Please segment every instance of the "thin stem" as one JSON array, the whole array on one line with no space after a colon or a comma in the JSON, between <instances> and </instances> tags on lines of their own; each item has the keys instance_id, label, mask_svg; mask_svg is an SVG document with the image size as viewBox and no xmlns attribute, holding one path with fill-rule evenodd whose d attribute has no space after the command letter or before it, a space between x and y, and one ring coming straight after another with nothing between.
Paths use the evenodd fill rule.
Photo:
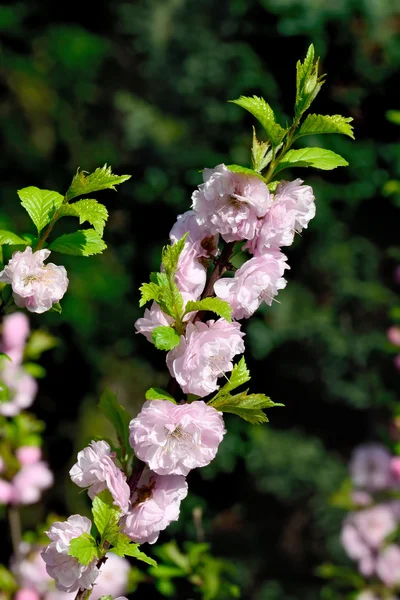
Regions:
<instances>
[{"instance_id":1,"label":"thin stem","mask_svg":"<svg viewBox=\"0 0 400 600\"><path fill-rule=\"evenodd\" d=\"M9 506L8 513L9 525L11 537L13 552L14 556L18 559L20 555L21 531L21 524L20 517L19 508L15 506Z\"/></svg>"},{"instance_id":2,"label":"thin stem","mask_svg":"<svg viewBox=\"0 0 400 600\"><path fill-rule=\"evenodd\" d=\"M58 219L59 211L56 211L52 220L49 224L42 237L38 242L37 246L36 247L36 251L42 249L47 238L50 234L55 224Z\"/></svg>"}]
</instances>

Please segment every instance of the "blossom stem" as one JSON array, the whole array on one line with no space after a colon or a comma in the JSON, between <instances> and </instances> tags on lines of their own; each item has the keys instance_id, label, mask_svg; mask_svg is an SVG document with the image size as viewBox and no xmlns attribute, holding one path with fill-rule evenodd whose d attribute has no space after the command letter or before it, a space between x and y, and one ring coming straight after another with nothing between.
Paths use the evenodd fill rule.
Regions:
<instances>
[{"instance_id":1,"label":"blossom stem","mask_svg":"<svg viewBox=\"0 0 400 600\"><path fill-rule=\"evenodd\" d=\"M21 526L20 515L18 507L14 506L10 506L8 510L8 515L11 538L12 543L13 553L17 560L20 554L21 532Z\"/></svg>"},{"instance_id":2,"label":"blossom stem","mask_svg":"<svg viewBox=\"0 0 400 600\"><path fill-rule=\"evenodd\" d=\"M57 211L54 216L52 220L49 224L45 231L45 232L40 240L39 240L35 251L42 249L47 238L50 234L55 224L58 219L58 211Z\"/></svg>"}]
</instances>

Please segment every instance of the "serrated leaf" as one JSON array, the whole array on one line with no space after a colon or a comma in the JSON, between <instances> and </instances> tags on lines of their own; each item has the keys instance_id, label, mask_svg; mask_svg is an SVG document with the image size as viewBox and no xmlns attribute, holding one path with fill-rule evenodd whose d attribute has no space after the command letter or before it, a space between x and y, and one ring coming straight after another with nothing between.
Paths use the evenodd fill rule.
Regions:
<instances>
[{"instance_id":1,"label":"serrated leaf","mask_svg":"<svg viewBox=\"0 0 400 600\"><path fill-rule=\"evenodd\" d=\"M276 123L274 112L267 102L262 98L256 96L250 97L241 96L238 100L229 101L236 104L252 114L261 124L265 130L272 146L277 147L282 140L286 133L286 130Z\"/></svg>"},{"instance_id":2,"label":"serrated leaf","mask_svg":"<svg viewBox=\"0 0 400 600\"><path fill-rule=\"evenodd\" d=\"M165 270L165 272L168 278L173 278L177 270L180 256L184 248L188 234L187 232L182 238L175 243L175 244L163 247L162 252L162 264Z\"/></svg>"},{"instance_id":3,"label":"serrated leaf","mask_svg":"<svg viewBox=\"0 0 400 600\"><path fill-rule=\"evenodd\" d=\"M148 301L153 301L159 302L161 294L161 290L159 285L153 282L148 283L144 283L139 289L141 293L141 298L139 302L140 307L144 306Z\"/></svg>"},{"instance_id":4,"label":"serrated leaf","mask_svg":"<svg viewBox=\"0 0 400 600\"><path fill-rule=\"evenodd\" d=\"M24 246L28 245L28 242L17 235L11 232L4 230L0 230L0 245L24 245Z\"/></svg>"},{"instance_id":5,"label":"serrated leaf","mask_svg":"<svg viewBox=\"0 0 400 600\"><path fill-rule=\"evenodd\" d=\"M120 516L120 510L115 507L113 503L113 498L108 490L105 490L95 497L92 504L92 512L95 525L101 536L104 537L104 533L108 531L110 537L115 534L115 529L119 534L118 523Z\"/></svg>"},{"instance_id":6,"label":"serrated leaf","mask_svg":"<svg viewBox=\"0 0 400 600\"><path fill-rule=\"evenodd\" d=\"M71 540L70 542L68 554L78 560L81 565L87 566L95 559L98 557L98 550L96 541L89 533L84 533L78 537Z\"/></svg>"},{"instance_id":7,"label":"serrated leaf","mask_svg":"<svg viewBox=\"0 0 400 600\"><path fill-rule=\"evenodd\" d=\"M253 167L256 172L260 172L268 165L272 158L272 151L270 150L271 146L269 142L262 142L258 141L255 128L253 126L253 133L252 156L252 161Z\"/></svg>"},{"instance_id":8,"label":"serrated leaf","mask_svg":"<svg viewBox=\"0 0 400 600\"><path fill-rule=\"evenodd\" d=\"M215 313L229 322L231 322L232 318L232 308L229 303L225 301L218 298L207 298L197 301L190 301L186 304L185 311L186 314L195 311L203 310L207 311L211 311Z\"/></svg>"},{"instance_id":9,"label":"serrated leaf","mask_svg":"<svg viewBox=\"0 0 400 600\"><path fill-rule=\"evenodd\" d=\"M333 133L346 135L354 139L353 127L349 124L354 120L350 117L347 118L340 115L325 115L309 114L301 126L299 131L295 137L297 138L306 135L328 134Z\"/></svg>"},{"instance_id":10,"label":"serrated leaf","mask_svg":"<svg viewBox=\"0 0 400 600\"><path fill-rule=\"evenodd\" d=\"M152 566L157 567L157 562L153 559L149 557L144 553L139 550L139 545L132 542L128 536L122 533L120 533L117 541L113 548L110 549L110 551L122 557L125 556L130 556L142 561Z\"/></svg>"},{"instance_id":11,"label":"serrated leaf","mask_svg":"<svg viewBox=\"0 0 400 600\"><path fill-rule=\"evenodd\" d=\"M312 167L324 170L331 170L340 166L348 166L348 162L341 156L329 150L320 148L303 148L305 149L293 150L289 150L282 159L274 172L274 175L285 168L302 167Z\"/></svg>"},{"instance_id":12,"label":"serrated leaf","mask_svg":"<svg viewBox=\"0 0 400 600\"><path fill-rule=\"evenodd\" d=\"M308 49L304 62L298 61L296 65L296 92L295 113L298 118L307 110L319 92L324 82L324 75L318 77L319 59L314 60L315 55L313 45L311 44Z\"/></svg>"},{"instance_id":13,"label":"serrated leaf","mask_svg":"<svg viewBox=\"0 0 400 600\"><path fill-rule=\"evenodd\" d=\"M242 357L238 363L234 366L228 381L210 401L209 404L213 404L219 397L224 396L228 394L233 390L242 385L250 380L250 373L247 367L244 356Z\"/></svg>"},{"instance_id":14,"label":"serrated leaf","mask_svg":"<svg viewBox=\"0 0 400 600\"><path fill-rule=\"evenodd\" d=\"M247 390L233 396L228 393L218 395L208 403L216 409L223 412L227 412L235 414L247 421L253 424L259 424L269 422L262 409L283 405L274 403L271 399L263 394L248 394ZM242 379L246 377L244 369Z\"/></svg>"},{"instance_id":15,"label":"serrated leaf","mask_svg":"<svg viewBox=\"0 0 400 600\"><path fill-rule=\"evenodd\" d=\"M256 177L261 180L265 181L262 175L258 172L252 169L233 164L234 165L227 165L227 167L231 172L248 176Z\"/></svg>"},{"instance_id":16,"label":"serrated leaf","mask_svg":"<svg viewBox=\"0 0 400 600\"><path fill-rule=\"evenodd\" d=\"M169 393L164 390L160 388L154 387L152 387L146 391L145 396L146 400L166 400L172 402L176 404L176 400Z\"/></svg>"},{"instance_id":17,"label":"serrated leaf","mask_svg":"<svg viewBox=\"0 0 400 600\"><path fill-rule=\"evenodd\" d=\"M57 192L49 190L42 190L34 186L30 186L22 189L17 192L23 206L36 226L39 233L51 220L64 201L64 197Z\"/></svg>"},{"instance_id":18,"label":"serrated leaf","mask_svg":"<svg viewBox=\"0 0 400 600\"><path fill-rule=\"evenodd\" d=\"M91 174L87 175L87 172L78 170L72 181L71 185L67 192L66 197L68 201L80 195L86 195L96 191L107 189L115 190L115 186L120 184L130 179L131 175L126 175L118 176L112 173L111 167L106 164L102 167L97 169Z\"/></svg>"},{"instance_id":19,"label":"serrated leaf","mask_svg":"<svg viewBox=\"0 0 400 600\"><path fill-rule=\"evenodd\" d=\"M113 426L116 432L117 437L126 450L130 449L129 440L129 425L131 418L126 409L120 404L118 402L115 394L108 389L106 389L101 396L99 403L99 407L101 411Z\"/></svg>"},{"instance_id":20,"label":"serrated leaf","mask_svg":"<svg viewBox=\"0 0 400 600\"><path fill-rule=\"evenodd\" d=\"M239 416L244 420L251 424L256 425L270 422L269 420L263 411L258 409L242 409L241 407L231 406L227 405L224 409L218 409L230 413Z\"/></svg>"},{"instance_id":21,"label":"serrated leaf","mask_svg":"<svg viewBox=\"0 0 400 600\"><path fill-rule=\"evenodd\" d=\"M69 204L67 203L62 205L59 211L59 217L70 216L79 217L79 223L82 224L86 221L90 223L101 237L103 236L105 224L108 218L108 211L104 205L93 199L85 199Z\"/></svg>"},{"instance_id":22,"label":"serrated leaf","mask_svg":"<svg viewBox=\"0 0 400 600\"><path fill-rule=\"evenodd\" d=\"M49 249L53 251L76 256L89 256L102 253L107 247L105 243L98 233L93 229L87 229L68 234L63 235L57 238L50 244Z\"/></svg>"},{"instance_id":23,"label":"serrated leaf","mask_svg":"<svg viewBox=\"0 0 400 600\"><path fill-rule=\"evenodd\" d=\"M178 333L171 327L167 326L160 326L155 328L152 332L152 338L157 349L169 351L179 345L180 341L180 337Z\"/></svg>"}]
</instances>

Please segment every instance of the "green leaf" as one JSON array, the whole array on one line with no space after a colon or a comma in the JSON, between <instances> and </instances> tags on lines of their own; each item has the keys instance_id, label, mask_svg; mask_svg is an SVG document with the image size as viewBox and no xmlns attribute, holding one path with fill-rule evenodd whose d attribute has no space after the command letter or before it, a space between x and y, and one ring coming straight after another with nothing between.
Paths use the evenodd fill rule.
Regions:
<instances>
[{"instance_id":1,"label":"green leaf","mask_svg":"<svg viewBox=\"0 0 400 600\"><path fill-rule=\"evenodd\" d=\"M47 332L43 330L35 330L30 336L26 345L24 353L24 357L30 360L38 360L42 354L42 353L55 347L59 344L58 340Z\"/></svg>"},{"instance_id":2,"label":"green leaf","mask_svg":"<svg viewBox=\"0 0 400 600\"><path fill-rule=\"evenodd\" d=\"M64 201L64 197L57 192L48 190L42 190L34 186L30 186L22 189L17 192L23 206L27 211L30 217L37 228L39 233L52 219Z\"/></svg>"},{"instance_id":3,"label":"green leaf","mask_svg":"<svg viewBox=\"0 0 400 600\"><path fill-rule=\"evenodd\" d=\"M166 274L168 278L174 277L177 269L180 255L183 251L188 233L186 233L182 238L175 243L175 244L163 247L162 252L162 263Z\"/></svg>"},{"instance_id":4,"label":"green leaf","mask_svg":"<svg viewBox=\"0 0 400 600\"><path fill-rule=\"evenodd\" d=\"M98 549L96 541L89 533L84 533L78 537L71 540L70 543L68 554L78 560L81 565L88 566L94 559L98 558Z\"/></svg>"},{"instance_id":5,"label":"green leaf","mask_svg":"<svg viewBox=\"0 0 400 600\"><path fill-rule=\"evenodd\" d=\"M5 245L3 244L12 245L24 245L24 246L28 245L28 241L25 240L13 233L8 231L2 230L0 230L0 245Z\"/></svg>"},{"instance_id":6,"label":"green leaf","mask_svg":"<svg viewBox=\"0 0 400 600\"><path fill-rule=\"evenodd\" d=\"M141 293L141 298L139 304L140 308L150 301L154 301L159 302L162 292L160 286L153 282L148 283L144 283L139 289Z\"/></svg>"},{"instance_id":7,"label":"green leaf","mask_svg":"<svg viewBox=\"0 0 400 600\"><path fill-rule=\"evenodd\" d=\"M256 96L250 97L241 96L238 100L229 101L236 104L252 114L261 124L265 130L272 146L277 147L282 140L286 133L286 130L284 129L276 122L274 112L267 102L262 98Z\"/></svg>"},{"instance_id":8,"label":"green leaf","mask_svg":"<svg viewBox=\"0 0 400 600\"><path fill-rule=\"evenodd\" d=\"M218 410L235 414L247 421L253 424L259 424L268 422L268 419L261 409L277 406L282 406L271 401L270 398L262 394L253 394L247 395L247 391L233 396L229 395L223 396L208 403Z\"/></svg>"},{"instance_id":9,"label":"green leaf","mask_svg":"<svg viewBox=\"0 0 400 600\"><path fill-rule=\"evenodd\" d=\"M101 600L113 600L113 597L110 595L106 595L108 596L102 596L98 599Z\"/></svg>"},{"instance_id":10,"label":"green leaf","mask_svg":"<svg viewBox=\"0 0 400 600\"><path fill-rule=\"evenodd\" d=\"M59 314L63 313L62 312L62 307L60 303L61 302L56 302L58 303L53 304L51 309L50 310L51 312L55 312Z\"/></svg>"},{"instance_id":11,"label":"green leaf","mask_svg":"<svg viewBox=\"0 0 400 600\"><path fill-rule=\"evenodd\" d=\"M271 146L269 142L259 142L256 135L256 131L253 126L253 141L251 153L252 153L252 161L253 167L255 171L260 172L267 166L272 159L272 152L270 149Z\"/></svg>"},{"instance_id":12,"label":"green leaf","mask_svg":"<svg viewBox=\"0 0 400 600\"><path fill-rule=\"evenodd\" d=\"M346 135L354 139L353 127L349 124L354 120L350 117L347 118L340 115L323 115L311 114L307 116L295 138L307 135L326 134L333 133Z\"/></svg>"},{"instance_id":13,"label":"green leaf","mask_svg":"<svg viewBox=\"0 0 400 600\"><path fill-rule=\"evenodd\" d=\"M106 389L101 396L99 403L99 407L101 411L113 426L114 427L118 438L126 450L130 448L129 441L129 425L131 418L129 414L123 406L117 402L116 395L108 389Z\"/></svg>"},{"instance_id":14,"label":"green leaf","mask_svg":"<svg viewBox=\"0 0 400 600\"><path fill-rule=\"evenodd\" d=\"M219 397L227 395L231 391L242 385L250 380L250 373L247 367L244 356L242 357L238 363L234 366L228 382L221 388L214 398L213 397L210 402L211 404Z\"/></svg>"},{"instance_id":15,"label":"green leaf","mask_svg":"<svg viewBox=\"0 0 400 600\"><path fill-rule=\"evenodd\" d=\"M79 217L79 223L82 224L87 221L92 225L97 233L101 236L103 236L105 224L108 218L108 212L105 206L93 199L83 199L71 204L63 204L59 212L59 217L70 216Z\"/></svg>"},{"instance_id":16,"label":"green leaf","mask_svg":"<svg viewBox=\"0 0 400 600\"><path fill-rule=\"evenodd\" d=\"M167 314L173 317L178 324L181 320L183 311L184 303L182 296L179 289L174 280L174 270L168 275L165 273L152 273L151 277L152 281L141 286L140 289L142 296L139 304L142 306L152 299L159 304L161 309ZM171 261L170 265L173 270Z\"/></svg>"},{"instance_id":17,"label":"green leaf","mask_svg":"<svg viewBox=\"0 0 400 600\"><path fill-rule=\"evenodd\" d=\"M111 168L106 164L102 167L97 169L92 173L87 176L87 172L78 170L72 181L71 185L67 192L66 197L68 201L75 197L106 189L110 189L115 190L115 186L120 184L130 179L131 175L126 175L118 176L112 173Z\"/></svg>"},{"instance_id":18,"label":"green leaf","mask_svg":"<svg viewBox=\"0 0 400 600\"><path fill-rule=\"evenodd\" d=\"M308 49L304 62L298 61L296 67L296 91L295 114L298 119L309 107L319 92L324 82L325 75L318 76L319 63L319 59L315 60L314 46L311 44Z\"/></svg>"},{"instance_id":19,"label":"green leaf","mask_svg":"<svg viewBox=\"0 0 400 600\"><path fill-rule=\"evenodd\" d=\"M400 110L392 110L394 109L386 111L385 115L387 119L388 120L393 123L397 125L400 125Z\"/></svg>"},{"instance_id":20,"label":"green leaf","mask_svg":"<svg viewBox=\"0 0 400 600\"><path fill-rule=\"evenodd\" d=\"M167 326L160 326L155 328L152 332L152 338L157 349L169 351L179 345L180 341L180 337L178 333L171 327Z\"/></svg>"},{"instance_id":21,"label":"green leaf","mask_svg":"<svg viewBox=\"0 0 400 600\"><path fill-rule=\"evenodd\" d=\"M312 167L324 170L331 170L340 166L347 166L348 162L341 156L329 150L320 148L303 148L305 149L293 150L289 150L284 156L275 170L274 175L285 168L302 167Z\"/></svg>"},{"instance_id":22,"label":"green leaf","mask_svg":"<svg viewBox=\"0 0 400 600\"><path fill-rule=\"evenodd\" d=\"M44 367L36 363L30 362L26 362L28 363L24 363L23 367L25 371L29 373L32 377L37 378L41 378L45 377L46 373L46 371Z\"/></svg>"},{"instance_id":23,"label":"green leaf","mask_svg":"<svg viewBox=\"0 0 400 600\"><path fill-rule=\"evenodd\" d=\"M142 561L154 567L157 567L157 562L153 559L149 557L144 553L139 550L139 545L131 542L130 538L127 535L120 533L117 542L114 546L110 551L121 556L130 556Z\"/></svg>"},{"instance_id":24,"label":"green leaf","mask_svg":"<svg viewBox=\"0 0 400 600\"><path fill-rule=\"evenodd\" d=\"M169 393L164 390L160 388L152 387L146 391L145 398L148 400L165 400L170 401L176 404L176 400Z\"/></svg>"},{"instance_id":25,"label":"green leaf","mask_svg":"<svg viewBox=\"0 0 400 600\"><path fill-rule=\"evenodd\" d=\"M118 539L119 531L118 523L120 518L120 510L115 507L113 503L113 498L108 490L105 490L95 497L92 504L92 512L95 525L103 540L107 540L111 543L115 543Z\"/></svg>"},{"instance_id":26,"label":"green leaf","mask_svg":"<svg viewBox=\"0 0 400 600\"><path fill-rule=\"evenodd\" d=\"M256 177L263 181L265 181L262 175L258 172L252 169L233 164L234 165L227 165L227 167L231 172L248 176L251 176Z\"/></svg>"},{"instance_id":27,"label":"green leaf","mask_svg":"<svg viewBox=\"0 0 400 600\"><path fill-rule=\"evenodd\" d=\"M185 314L189 313L193 311L203 310L207 311L211 311L215 313L229 322L231 322L232 318L232 309L230 305L225 301L218 298L207 298L197 301L189 301L186 305L185 310Z\"/></svg>"},{"instance_id":28,"label":"green leaf","mask_svg":"<svg viewBox=\"0 0 400 600\"><path fill-rule=\"evenodd\" d=\"M80 230L70 234L63 235L57 238L50 244L49 249L58 252L78 256L88 256L101 253L108 247L106 245L98 233L93 229L87 229L85 230Z\"/></svg>"}]
</instances>

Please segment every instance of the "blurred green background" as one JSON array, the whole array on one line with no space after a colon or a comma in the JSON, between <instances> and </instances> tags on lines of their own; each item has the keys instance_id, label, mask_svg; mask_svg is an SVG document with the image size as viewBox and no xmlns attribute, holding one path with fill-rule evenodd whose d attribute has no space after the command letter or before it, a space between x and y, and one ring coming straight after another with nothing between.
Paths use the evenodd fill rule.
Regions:
<instances>
[{"instance_id":1,"label":"blurred green background","mask_svg":"<svg viewBox=\"0 0 400 600\"><path fill-rule=\"evenodd\" d=\"M29 221L20 206L15 190L31 185L64 192L78 166L89 171L108 162L116 173L133 175L117 192L100 193L111 214L105 238L110 248L101 257L64 260L71 281L61 315L49 314L31 318L33 328L43 324L60 339L59 347L43 356L48 375L42 382L35 408L37 415L46 421L45 450L57 478L56 487L46 495L46 507L25 510L25 526L35 525L50 509L66 514L87 510L87 499L70 484L67 474L76 453L92 436L110 433L95 404L105 384L114 390L133 416L140 409L146 388L167 383L164 356L134 332L133 322L140 316L137 288L159 264L159 254L177 214L189 209L192 190L201 180L200 169L223 162L249 165L252 118L227 101L242 95L263 95L283 122L291 116L294 99L296 61L313 42L329 77L312 109L323 114L340 113L354 118L356 141L329 136L306 140L338 152L351 162L349 168L323 174L299 169L291 175L302 177L315 188L318 216L287 252L291 269L278 301L246 323L247 357L253 376L252 387L287 405L270 413L271 425L255 428L234 417L226 419L229 431L214 463L189 475L190 496L183 504L181 517L160 539L197 540L193 509L201 507L205 539L212 544L213 554L234 561L233 579L242 587L242 597L257 600L311 600L320 598L321 583L314 571L322 561L346 562L337 537L343 514L328 503L346 474L346 462L354 445L378 438L397 400L399 381L384 335L400 290L392 278L396 263L391 249L399 242L399 197L385 194L389 181L400 177L399 129L385 118L386 110L399 108L400 5L388 0L154 0L83 3L78 10L67 3L33 0L0 5L1 52L0 127L2 146L0 165L2 192L0 228L26 232ZM134 597L161 598L160 594L144 583ZM198 597L182 589L175 598Z\"/></svg>"}]
</instances>

